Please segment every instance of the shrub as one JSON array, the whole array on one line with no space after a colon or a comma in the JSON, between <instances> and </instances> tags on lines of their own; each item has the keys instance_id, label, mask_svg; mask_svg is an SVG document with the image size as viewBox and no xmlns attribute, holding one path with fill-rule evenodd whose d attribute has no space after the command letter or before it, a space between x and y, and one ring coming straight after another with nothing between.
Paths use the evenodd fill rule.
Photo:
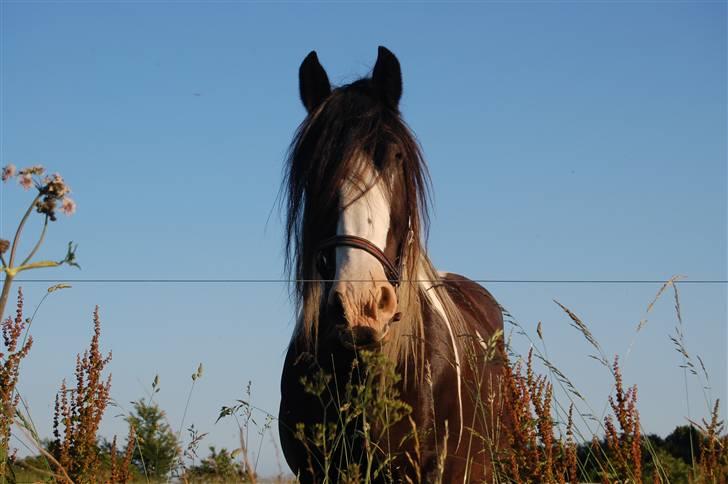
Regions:
<instances>
[{"instance_id":1,"label":"shrub","mask_svg":"<svg viewBox=\"0 0 728 484\"><path fill-rule=\"evenodd\" d=\"M161 410L156 402L147 402L143 399L132 402L134 409L133 414L127 417L127 421L135 430L137 442L132 455L132 463L148 477L157 478L162 478L167 476L173 468L179 454L179 445L177 437L167 422L165 412Z\"/></svg>"}]
</instances>

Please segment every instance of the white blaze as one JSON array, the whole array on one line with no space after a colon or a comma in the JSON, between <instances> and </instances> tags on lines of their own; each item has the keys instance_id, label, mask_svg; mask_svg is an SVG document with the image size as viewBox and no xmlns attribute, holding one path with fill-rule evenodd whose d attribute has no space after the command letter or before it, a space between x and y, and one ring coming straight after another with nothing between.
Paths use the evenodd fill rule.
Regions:
<instances>
[{"instance_id":1,"label":"white blaze","mask_svg":"<svg viewBox=\"0 0 728 484\"><path fill-rule=\"evenodd\" d=\"M375 174L373 169L367 164L365 169L359 180L350 179L345 182L340 193L340 206L341 210L337 226L337 235L359 236L365 239L377 246L380 250L384 251L390 224L390 204L386 196L384 181ZM339 245L336 249L336 279L340 281L368 281L372 279L380 281L386 277L380 262L374 256L363 250Z\"/></svg>"}]
</instances>

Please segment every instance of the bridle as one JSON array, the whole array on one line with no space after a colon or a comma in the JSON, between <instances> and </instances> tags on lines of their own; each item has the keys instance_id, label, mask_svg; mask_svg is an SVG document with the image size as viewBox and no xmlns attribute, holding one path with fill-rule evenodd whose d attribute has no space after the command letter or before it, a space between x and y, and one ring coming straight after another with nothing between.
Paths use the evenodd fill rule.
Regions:
<instances>
[{"instance_id":1,"label":"bridle","mask_svg":"<svg viewBox=\"0 0 728 484\"><path fill-rule=\"evenodd\" d=\"M381 249L365 238L351 235L336 235L323 240L317 247L317 261L320 274L326 274L328 263L325 252L328 249L344 246L362 250L371 255L379 261L383 268L387 279L394 288L396 292L401 284L406 251L413 239L413 230L409 228L406 237L400 244L399 252L395 261L391 261Z\"/></svg>"},{"instance_id":2,"label":"bridle","mask_svg":"<svg viewBox=\"0 0 728 484\"><path fill-rule=\"evenodd\" d=\"M397 294L402 281L402 277L406 251L413 239L413 230L409 227L405 240L401 242L397 258L393 263L386 255L383 251L370 241L362 237L347 235L336 235L323 240L317 247L317 261L319 273L323 275L330 271L326 253L327 249L343 246L355 248L366 252L376 258L380 263L385 271L385 275ZM387 324L385 330L385 335L391 324L398 322L402 316L401 312L397 311L393 315L391 319Z\"/></svg>"}]
</instances>

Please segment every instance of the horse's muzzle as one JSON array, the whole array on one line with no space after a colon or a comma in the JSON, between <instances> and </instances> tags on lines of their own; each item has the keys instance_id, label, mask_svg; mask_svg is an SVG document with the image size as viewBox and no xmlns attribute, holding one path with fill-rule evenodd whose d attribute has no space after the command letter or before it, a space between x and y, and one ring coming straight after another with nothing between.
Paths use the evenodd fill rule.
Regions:
<instances>
[{"instance_id":1,"label":"horse's muzzle","mask_svg":"<svg viewBox=\"0 0 728 484\"><path fill-rule=\"evenodd\" d=\"M363 349L376 349L380 347L384 344L388 331L388 326L382 331L378 331L373 328L365 326L358 326L354 327L348 326L339 326L337 330L339 342L346 348L350 350Z\"/></svg>"},{"instance_id":2,"label":"horse's muzzle","mask_svg":"<svg viewBox=\"0 0 728 484\"><path fill-rule=\"evenodd\" d=\"M377 349L387 343L391 325L397 322L401 319L401 313L395 313L394 317L387 323L381 331L368 326L350 326L346 324L337 325L334 332L340 343L346 348L350 350L363 349Z\"/></svg>"}]
</instances>

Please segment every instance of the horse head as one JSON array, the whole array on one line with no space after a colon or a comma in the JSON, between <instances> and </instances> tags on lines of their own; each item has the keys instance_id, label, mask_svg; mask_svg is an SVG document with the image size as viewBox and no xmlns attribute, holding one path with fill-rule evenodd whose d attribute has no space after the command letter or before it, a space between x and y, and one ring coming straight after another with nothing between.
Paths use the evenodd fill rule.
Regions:
<instances>
[{"instance_id":1,"label":"horse head","mask_svg":"<svg viewBox=\"0 0 728 484\"><path fill-rule=\"evenodd\" d=\"M289 152L288 193L288 253L297 277L303 331L319 331L318 322L327 335L333 336L347 347L373 347L385 343L407 307L401 297L400 289L406 279L416 273L415 267L420 247L420 228L426 218L428 176L417 142L401 118L398 106L402 92L402 79L399 61L388 49L381 46L371 76L332 89L328 77L315 52L310 52L299 68L299 83L301 100L307 111L307 116L299 129Z\"/></svg>"}]
</instances>

